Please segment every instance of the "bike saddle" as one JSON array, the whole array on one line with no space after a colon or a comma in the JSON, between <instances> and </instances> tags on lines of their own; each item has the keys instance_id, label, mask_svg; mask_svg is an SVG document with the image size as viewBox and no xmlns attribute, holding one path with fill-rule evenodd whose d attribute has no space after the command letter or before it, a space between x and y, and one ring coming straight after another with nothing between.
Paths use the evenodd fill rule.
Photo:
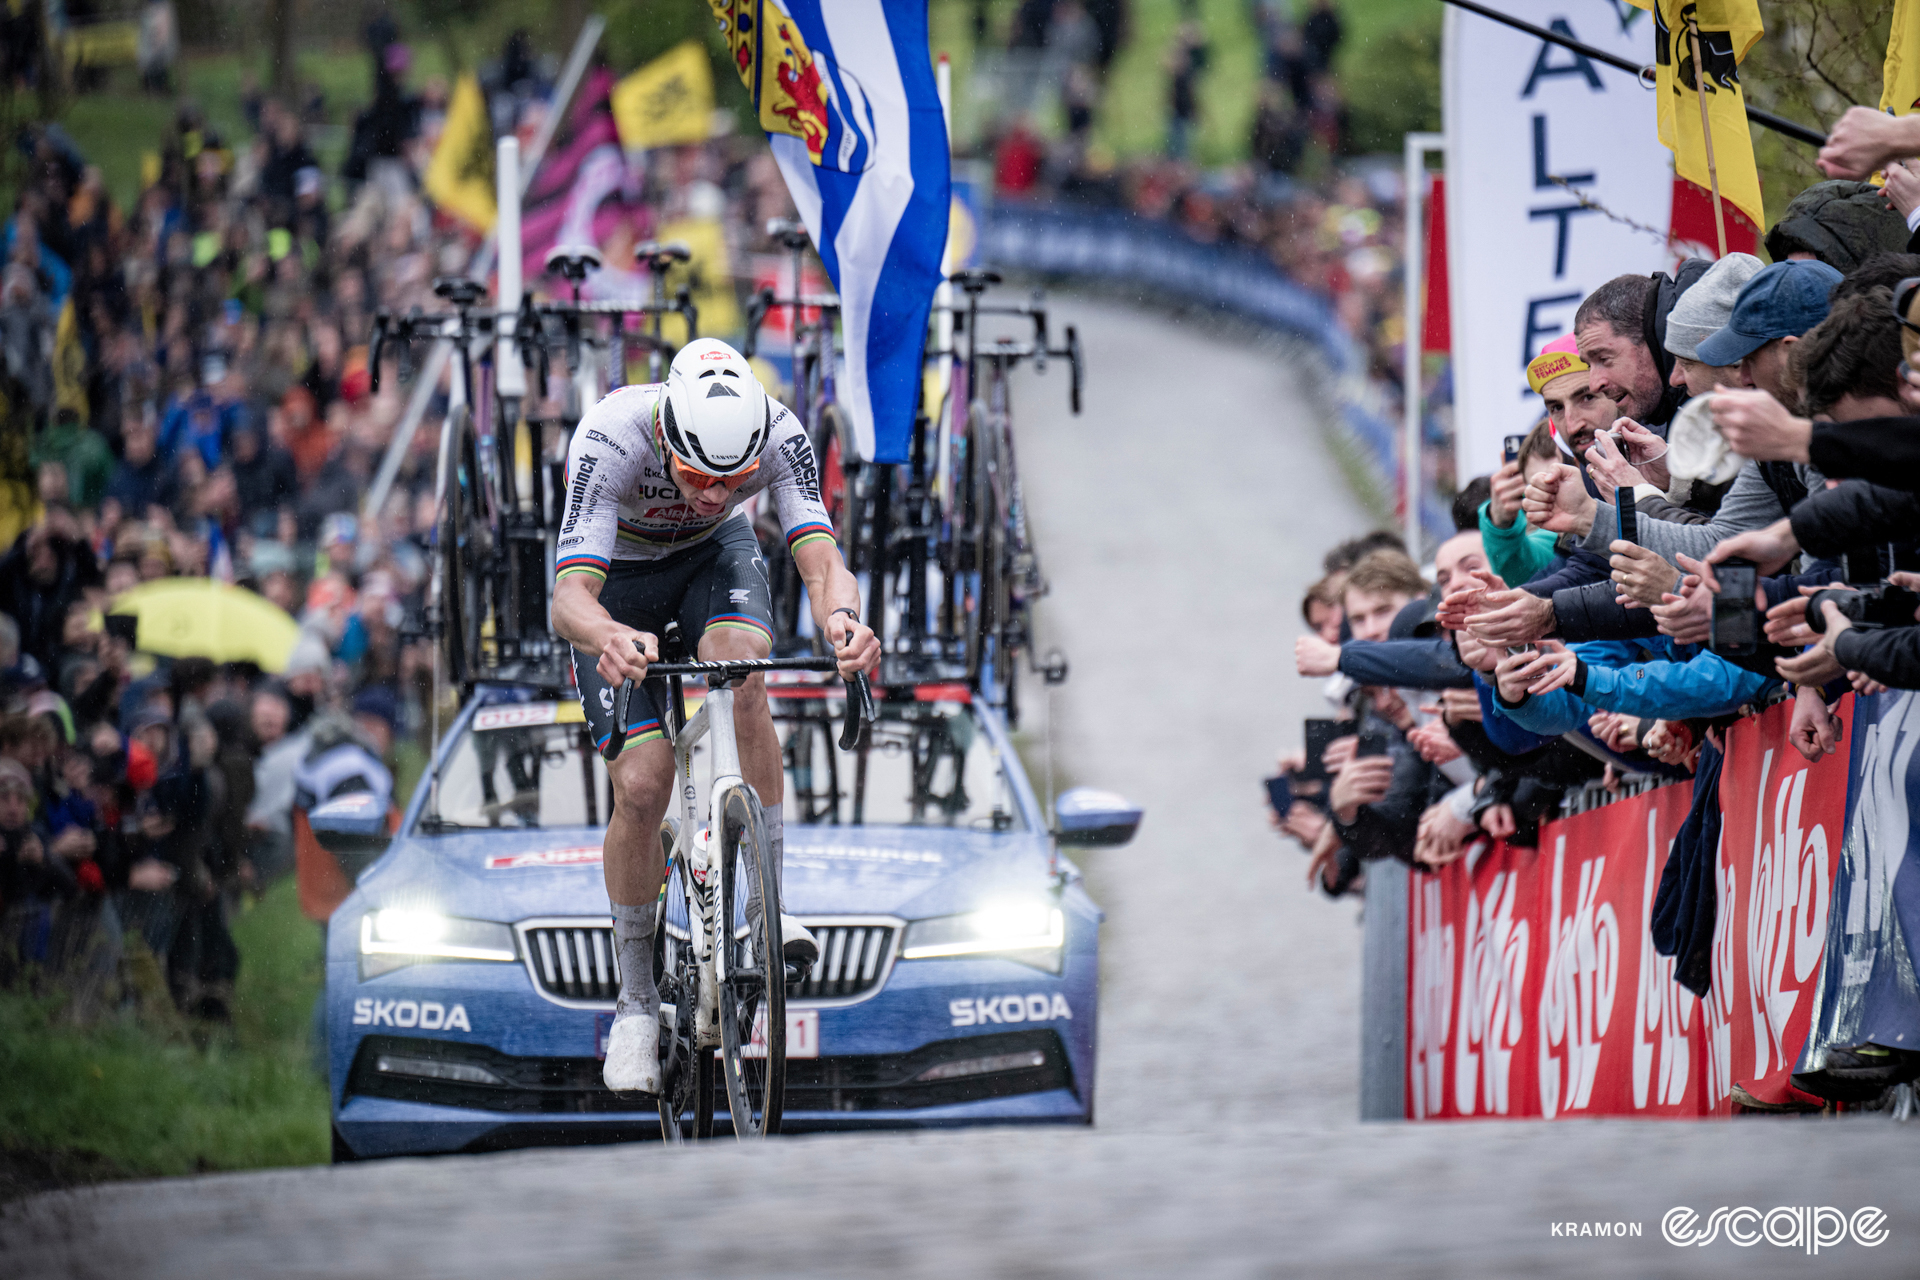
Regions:
<instances>
[{"instance_id":1,"label":"bike saddle","mask_svg":"<svg viewBox=\"0 0 1920 1280\"><path fill-rule=\"evenodd\" d=\"M662 242L649 240L640 243L634 250L635 261L646 265L652 273L659 274L669 269L676 262L688 262L692 255L691 248L685 242L677 240Z\"/></svg>"},{"instance_id":2,"label":"bike saddle","mask_svg":"<svg viewBox=\"0 0 1920 1280\"><path fill-rule=\"evenodd\" d=\"M811 241L803 222L789 219L771 219L767 224L767 234L769 238L790 251L807 248Z\"/></svg>"},{"instance_id":3,"label":"bike saddle","mask_svg":"<svg viewBox=\"0 0 1920 1280\"><path fill-rule=\"evenodd\" d=\"M459 308L470 308L486 295L487 290L483 283L464 277L451 276L435 278L431 286L435 295Z\"/></svg>"},{"instance_id":4,"label":"bike saddle","mask_svg":"<svg viewBox=\"0 0 1920 1280\"><path fill-rule=\"evenodd\" d=\"M960 287L969 295L979 295L991 286L1001 283L1002 279L999 273L982 269L972 269L953 273L949 278L950 282Z\"/></svg>"},{"instance_id":5,"label":"bike saddle","mask_svg":"<svg viewBox=\"0 0 1920 1280\"><path fill-rule=\"evenodd\" d=\"M577 286L591 272L599 269L603 265L601 253L592 244L558 245L547 254L544 265L548 272L559 275Z\"/></svg>"}]
</instances>

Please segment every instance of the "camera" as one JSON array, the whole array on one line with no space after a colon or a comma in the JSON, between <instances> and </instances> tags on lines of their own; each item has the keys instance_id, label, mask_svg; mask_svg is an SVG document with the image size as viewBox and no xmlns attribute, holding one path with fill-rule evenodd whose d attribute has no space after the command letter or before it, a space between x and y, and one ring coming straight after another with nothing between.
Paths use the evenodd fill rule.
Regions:
<instances>
[{"instance_id":1,"label":"camera","mask_svg":"<svg viewBox=\"0 0 1920 1280\"><path fill-rule=\"evenodd\" d=\"M1916 609L1920 607L1920 594L1904 588L1881 583L1822 590L1809 599L1806 614L1807 625L1816 633L1824 634L1826 627L1823 605L1831 601L1856 629L1873 630L1914 625Z\"/></svg>"}]
</instances>

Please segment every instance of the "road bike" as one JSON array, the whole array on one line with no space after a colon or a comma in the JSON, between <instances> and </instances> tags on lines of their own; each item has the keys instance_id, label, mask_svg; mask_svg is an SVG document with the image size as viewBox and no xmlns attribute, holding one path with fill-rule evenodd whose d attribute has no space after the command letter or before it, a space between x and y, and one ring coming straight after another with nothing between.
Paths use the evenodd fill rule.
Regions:
<instances>
[{"instance_id":1,"label":"road bike","mask_svg":"<svg viewBox=\"0 0 1920 1280\"><path fill-rule=\"evenodd\" d=\"M1076 328L1067 325L1062 346L1051 345L1047 310L1036 301L1023 305L983 305L982 294L1002 280L996 272L970 269L949 277L968 296L964 309L955 308L955 334L966 338L966 355L956 371L962 377L956 404L965 403L965 415L955 414L951 456L944 460L950 477L951 506L942 556L947 580L946 629L963 637L966 676L1013 725L1019 724L1017 666L1022 655L1052 684L1066 679L1066 660L1056 653L1041 662L1035 653L1032 606L1048 590L1031 533L1016 457L1009 382L1010 372L1025 361L1044 374L1050 357L1068 361L1070 412L1081 413L1084 365ZM1031 326L1031 337L983 338L982 317L1017 317Z\"/></svg>"},{"instance_id":2,"label":"road bike","mask_svg":"<svg viewBox=\"0 0 1920 1280\"><path fill-rule=\"evenodd\" d=\"M601 376L622 379L628 344L647 345L656 373L675 350L659 333L662 316L676 313L697 333L699 316L684 285L670 301L664 289L665 270L689 255L684 245L645 243L636 252L655 274L654 300L581 301L578 288L601 258L590 246L561 247L548 256L548 269L574 284L573 302L535 305L528 294L512 313L485 308L486 286L463 276L435 279L432 291L453 309L443 313L376 314L368 358L373 390L379 390L383 349L397 346L403 382L411 376L413 342L447 342L451 349L448 395L435 472L436 531L430 550L429 583L421 624L406 633L434 641L436 708L442 675L464 697L481 681L524 683L548 689L569 687L565 648L550 635L547 613L555 540L564 502L564 447L578 421L602 396ZM551 350L564 348L571 378L562 416L523 417L521 398L502 394L473 356L504 335L509 321L520 361L536 371L543 398L551 399ZM653 332L627 334L626 316L649 317Z\"/></svg>"},{"instance_id":3,"label":"road bike","mask_svg":"<svg viewBox=\"0 0 1920 1280\"><path fill-rule=\"evenodd\" d=\"M715 1051L733 1131L744 1140L779 1133L786 1094L786 988L805 977L784 962L777 873L771 862L758 795L741 777L733 712L735 689L757 671L833 671L831 655L723 661L669 661L649 665L649 674L666 680L667 713L663 720L674 751L678 812L663 821L660 835L669 870L655 918L655 966L661 999L664 1060L658 1106L664 1140L676 1142L713 1135ZM840 750L860 750L875 714L866 676L857 674L848 684ZM619 756L635 686L629 679L616 696L614 729L601 753L610 762ZM710 769L704 825L693 770L694 748L705 738ZM681 682L685 676L705 676L707 692L699 712L686 720ZM677 892L686 905L685 943L671 936L667 923L669 897ZM756 922L743 915L751 884L762 907ZM665 656L679 656L672 627L662 641ZM682 1130L682 1117L692 1113L691 1136Z\"/></svg>"}]
</instances>

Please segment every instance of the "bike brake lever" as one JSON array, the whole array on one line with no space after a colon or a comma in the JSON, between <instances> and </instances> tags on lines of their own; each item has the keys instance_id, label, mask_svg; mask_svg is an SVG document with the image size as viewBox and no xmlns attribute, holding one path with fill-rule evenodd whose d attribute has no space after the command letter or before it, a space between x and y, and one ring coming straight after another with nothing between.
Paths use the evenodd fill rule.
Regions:
<instances>
[{"instance_id":1,"label":"bike brake lever","mask_svg":"<svg viewBox=\"0 0 1920 1280\"><path fill-rule=\"evenodd\" d=\"M627 679L623 683L617 696L614 711L614 722L607 742L600 750L601 758L610 763L617 759L624 747L630 702L638 683L632 679ZM645 657L645 647L637 640L633 642L635 649Z\"/></svg>"},{"instance_id":2,"label":"bike brake lever","mask_svg":"<svg viewBox=\"0 0 1920 1280\"><path fill-rule=\"evenodd\" d=\"M616 698L613 726L607 741L600 749L601 757L610 764L618 758L624 747L626 722L630 702L636 683L630 679L624 681Z\"/></svg>"},{"instance_id":3,"label":"bike brake lever","mask_svg":"<svg viewBox=\"0 0 1920 1280\"><path fill-rule=\"evenodd\" d=\"M875 713L869 680L864 673L857 673L848 681L845 721L839 743L840 751L854 751L866 745Z\"/></svg>"}]
</instances>

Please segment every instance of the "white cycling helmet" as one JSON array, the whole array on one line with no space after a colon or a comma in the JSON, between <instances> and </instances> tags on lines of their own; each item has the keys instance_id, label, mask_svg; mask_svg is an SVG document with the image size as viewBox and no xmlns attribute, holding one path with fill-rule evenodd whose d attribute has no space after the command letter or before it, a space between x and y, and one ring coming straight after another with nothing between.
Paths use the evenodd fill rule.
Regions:
<instances>
[{"instance_id":1,"label":"white cycling helmet","mask_svg":"<svg viewBox=\"0 0 1920 1280\"><path fill-rule=\"evenodd\" d=\"M763 387L743 356L723 341L704 337L682 347L670 365L659 421L659 434L666 448L691 470L722 477L740 473L753 466L771 434L771 407Z\"/></svg>"}]
</instances>

